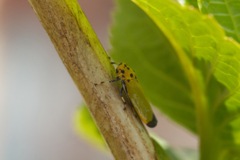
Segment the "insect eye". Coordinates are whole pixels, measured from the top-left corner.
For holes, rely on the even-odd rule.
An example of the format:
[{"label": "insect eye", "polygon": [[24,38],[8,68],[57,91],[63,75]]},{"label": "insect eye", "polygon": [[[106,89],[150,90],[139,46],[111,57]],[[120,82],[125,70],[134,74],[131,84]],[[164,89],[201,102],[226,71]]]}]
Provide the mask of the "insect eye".
[{"label": "insect eye", "polygon": [[124,70],[120,70],[122,71],[120,72],[124,74],[126,72]]},{"label": "insect eye", "polygon": [[133,74],[131,72],[130,76],[133,77]]}]

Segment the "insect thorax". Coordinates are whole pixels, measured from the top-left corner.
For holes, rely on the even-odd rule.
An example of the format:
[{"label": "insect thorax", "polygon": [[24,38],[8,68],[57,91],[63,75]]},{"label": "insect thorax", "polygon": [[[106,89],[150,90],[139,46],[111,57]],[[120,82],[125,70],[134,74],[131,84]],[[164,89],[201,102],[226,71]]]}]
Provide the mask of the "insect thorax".
[{"label": "insect thorax", "polygon": [[117,75],[120,79],[129,81],[132,80],[137,80],[137,78],[135,72],[125,63],[120,63],[117,67],[116,69],[116,73]]}]

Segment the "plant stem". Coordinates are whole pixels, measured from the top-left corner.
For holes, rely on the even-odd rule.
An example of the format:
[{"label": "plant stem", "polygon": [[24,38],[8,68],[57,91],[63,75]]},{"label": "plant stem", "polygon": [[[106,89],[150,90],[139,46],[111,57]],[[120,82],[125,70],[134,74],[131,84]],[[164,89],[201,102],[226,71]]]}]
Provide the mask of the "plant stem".
[{"label": "plant stem", "polygon": [[[124,160],[137,159],[150,160],[155,159],[155,150],[152,142],[140,119],[135,117],[129,105],[125,105],[122,101],[119,93],[119,89],[116,84],[109,84],[96,86],[93,84],[106,80],[111,80],[115,75],[115,71],[108,58],[108,57],[87,20],[76,0],[28,0],[34,11],[45,29],[61,59],[68,71],[84,99],[87,106],[114,157],[117,160]],[[122,108],[127,107],[126,111]]]}]

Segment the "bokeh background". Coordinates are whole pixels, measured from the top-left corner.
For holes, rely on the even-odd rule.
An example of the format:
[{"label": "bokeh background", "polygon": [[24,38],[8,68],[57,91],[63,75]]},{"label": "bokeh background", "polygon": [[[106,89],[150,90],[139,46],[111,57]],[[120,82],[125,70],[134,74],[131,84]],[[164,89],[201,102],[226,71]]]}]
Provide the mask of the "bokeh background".
[{"label": "bokeh background", "polygon": [[[91,147],[86,142],[76,135],[73,128],[73,114],[77,107],[82,101],[81,96],[72,80],[57,54],[51,42],[30,6],[26,0],[0,0],[0,160],[75,160],[79,159],[84,160],[109,160],[113,159],[111,156],[105,155]],[[112,14],[114,7],[114,0],[78,0],[79,3],[104,47],[107,51],[110,47],[108,40],[108,30],[111,24]],[[166,140],[173,146],[180,147],[190,147],[197,148],[197,138],[193,135],[174,123],[159,112],[157,113],[159,124],[153,131]]]}]

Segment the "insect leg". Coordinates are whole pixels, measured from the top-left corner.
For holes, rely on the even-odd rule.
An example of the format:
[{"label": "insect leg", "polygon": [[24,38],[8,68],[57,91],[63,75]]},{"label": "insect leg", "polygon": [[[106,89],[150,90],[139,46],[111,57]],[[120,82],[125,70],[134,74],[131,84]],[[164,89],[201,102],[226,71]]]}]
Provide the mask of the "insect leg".
[{"label": "insect leg", "polygon": [[[121,80],[122,88],[124,91],[127,97],[129,98],[129,97],[127,90],[126,85],[124,81],[125,80]],[[129,99],[129,100],[130,100],[131,99]]]},{"label": "insect leg", "polygon": [[126,102],[124,98],[122,93],[123,91],[123,86],[120,91],[120,95],[124,103],[125,105],[126,103]]},{"label": "insect leg", "polygon": [[100,84],[106,83],[110,83],[115,82],[121,80],[118,78],[115,79],[110,81],[103,81],[99,83],[95,83],[94,85],[96,86]]},{"label": "insect leg", "polygon": [[120,63],[112,62],[110,63],[113,64],[117,64],[118,65]]}]

